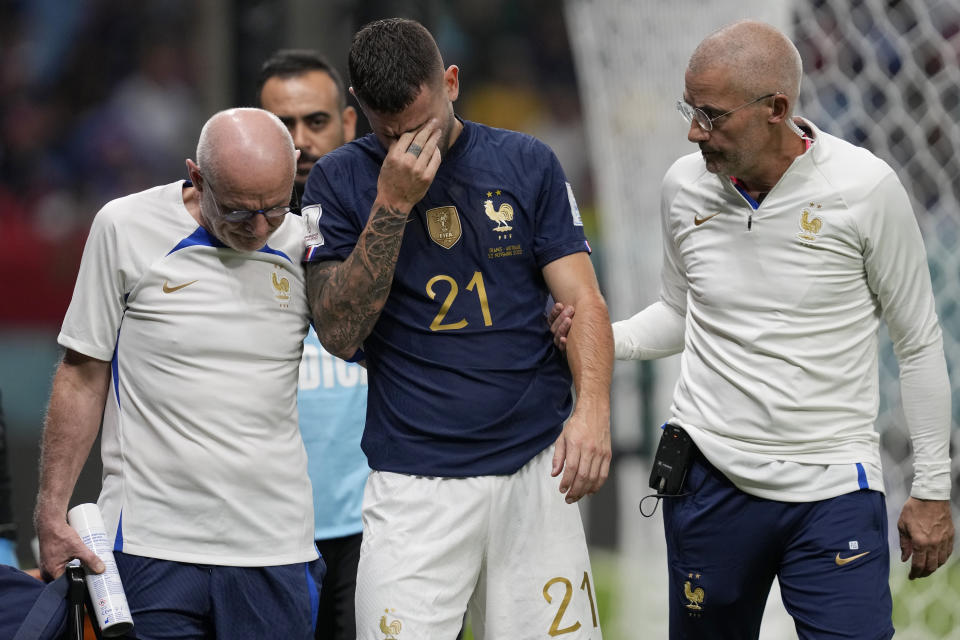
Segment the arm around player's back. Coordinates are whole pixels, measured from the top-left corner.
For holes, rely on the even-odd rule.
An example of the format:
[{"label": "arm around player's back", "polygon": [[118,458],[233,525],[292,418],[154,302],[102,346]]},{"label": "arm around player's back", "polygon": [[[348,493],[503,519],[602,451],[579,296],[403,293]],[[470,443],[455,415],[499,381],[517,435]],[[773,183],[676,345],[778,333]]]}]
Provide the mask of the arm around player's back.
[{"label": "arm around player's back", "polygon": [[[377,185],[378,191],[367,223],[353,251],[342,263],[326,262],[307,265],[307,288],[310,305],[319,339],[328,352],[345,359],[352,358],[376,323],[388,297],[408,215],[416,203],[422,199],[433,180],[440,163],[440,153],[437,147],[440,130],[434,120],[418,131],[405,133],[390,147],[382,165]],[[423,151],[416,155],[408,150],[413,143]]]},{"label": "arm around player's back", "polygon": [[599,289],[589,256],[580,251],[556,260],[544,266],[543,274],[551,293],[558,302],[576,309],[576,321],[570,329],[567,339],[566,351],[576,390],[576,406],[557,441],[553,467],[554,476],[563,471],[560,488],[566,495],[567,502],[573,502],[600,489],[608,475],[611,456],[610,427],[610,390],[613,356],[613,341],[608,311]]},{"label": "arm around player's back", "polygon": [[110,363],[85,356],[68,348],[55,374],[42,440],[40,471],[40,485],[34,517],[40,548],[40,569],[46,577],[55,578],[64,572],[66,563],[75,558],[98,573],[103,570],[102,562],[84,544],[66,520],[67,507],[77,479],[98,432],[109,387]]}]

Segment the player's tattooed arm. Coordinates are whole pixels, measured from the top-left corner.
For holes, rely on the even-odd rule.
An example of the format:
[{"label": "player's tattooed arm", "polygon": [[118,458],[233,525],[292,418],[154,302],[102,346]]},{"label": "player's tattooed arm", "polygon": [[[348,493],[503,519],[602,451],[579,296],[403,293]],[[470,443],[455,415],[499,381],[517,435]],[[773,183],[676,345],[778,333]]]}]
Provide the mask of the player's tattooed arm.
[{"label": "player's tattooed arm", "polygon": [[353,252],[343,263],[327,262],[308,264],[306,272],[308,296],[318,336],[327,351],[342,358],[351,358],[360,347],[378,319],[389,294],[408,213],[380,206],[372,215]]},{"label": "player's tattooed arm", "polygon": [[411,210],[425,195],[435,176],[442,157],[437,146],[441,132],[437,120],[432,119],[419,130],[403,133],[391,145],[382,164],[377,184],[377,194],[366,225],[350,255],[342,263],[328,262],[307,266],[307,292],[316,330],[322,344],[332,354],[345,359],[352,358],[376,323],[389,295],[406,223]]}]

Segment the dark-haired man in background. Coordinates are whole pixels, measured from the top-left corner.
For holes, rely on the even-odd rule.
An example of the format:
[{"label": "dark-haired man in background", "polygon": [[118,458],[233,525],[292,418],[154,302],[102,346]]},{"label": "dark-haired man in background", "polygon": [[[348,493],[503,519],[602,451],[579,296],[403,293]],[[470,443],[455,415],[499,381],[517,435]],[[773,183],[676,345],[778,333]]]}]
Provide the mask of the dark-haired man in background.
[{"label": "dark-haired man in background", "polygon": [[310,170],[319,157],[354,139],[357,120],[356,110],[347,104],[344,84],[337,70],[317,52],[311,50],[285,49],[276,52],[262,65],[257,82],[257,96],[260,107],[274,113],[287,126],[296,147],[300,151],[295,185],[301,195]]}]

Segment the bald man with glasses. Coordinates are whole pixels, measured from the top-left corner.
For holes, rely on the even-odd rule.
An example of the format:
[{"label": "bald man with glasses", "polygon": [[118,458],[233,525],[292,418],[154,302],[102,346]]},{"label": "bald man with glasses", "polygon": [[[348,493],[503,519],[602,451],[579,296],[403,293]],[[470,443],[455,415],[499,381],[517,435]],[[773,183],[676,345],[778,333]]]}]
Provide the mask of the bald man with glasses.
[{"label": "bald man with glasses", "polygon": [[196,160],[186,160],[189,178],[111,201],[97,214],[88,237],[73,297],[57,341],[66,350],[55,374],[42,442],[40,486],[35,513],[42,572],[56,578],[73,557],[97,573],[105,567],[68,525],[65,518],[76,479],[102,423],[103,486],[98,501],[139,638],[313,638],[323,564],[314,545],[312,493],[297,418],[296,394],[302,344],[309,322],[303,270],[303,227],[298,216],[289,216],[297,156],[292,137],[277,117],[261,109],[235,109],[215,114],[201,130]]},{"label": "bald man with glasses", "polygon": [[[686,71],[684,95],[676,106],[688,124],[687,137],[700,151],[676,160],[663,181],[661,207],[664,250],[660,299],[636,315],[613,325],[617,359],[649,359],[682,352],[681,371],[663,438],[664,452],[688,450],[688,461],[657,456],[652,486],[664,495],[664,518],[668,555],[671,638],[757,638],[770,586],[775,576],[800,639],[892,637],[886,507],[878,435],[874,429],[879,402],[877,333],[881,319],[887,323],[899,363],[903,409],[914,447],[915,477],[898,523],[902,560],[911,559],[910,579],[929,575],[945,563],[953,547],[954,528],[950,516],[950,387],[922,238],[907,193],[889,166],[869,152],[819,130],[812,122],[793,115],[802,75],[800,53],[784,34],[762,22],[740,21],[711,34],[695,49]],[[553,319],[561,343],[571,309]],[[682,470],[676,479],[658,461]]]}]

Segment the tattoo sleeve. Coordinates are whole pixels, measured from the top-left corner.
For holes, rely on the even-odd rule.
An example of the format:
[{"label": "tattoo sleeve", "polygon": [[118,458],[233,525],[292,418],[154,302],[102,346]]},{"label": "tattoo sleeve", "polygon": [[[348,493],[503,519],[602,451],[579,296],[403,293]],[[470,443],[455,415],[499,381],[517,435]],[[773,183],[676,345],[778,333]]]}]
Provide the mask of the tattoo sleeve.
[{"label": "tattoo sleeve", "polygon": [[318,336],[327,351],[341,358],[350,358],[359,349],[378,319],[389,294],[408,213],[379,205],[372,214],[354,249],[343,263],[327,262],[307,265],[306,273],[308,298]]}]

